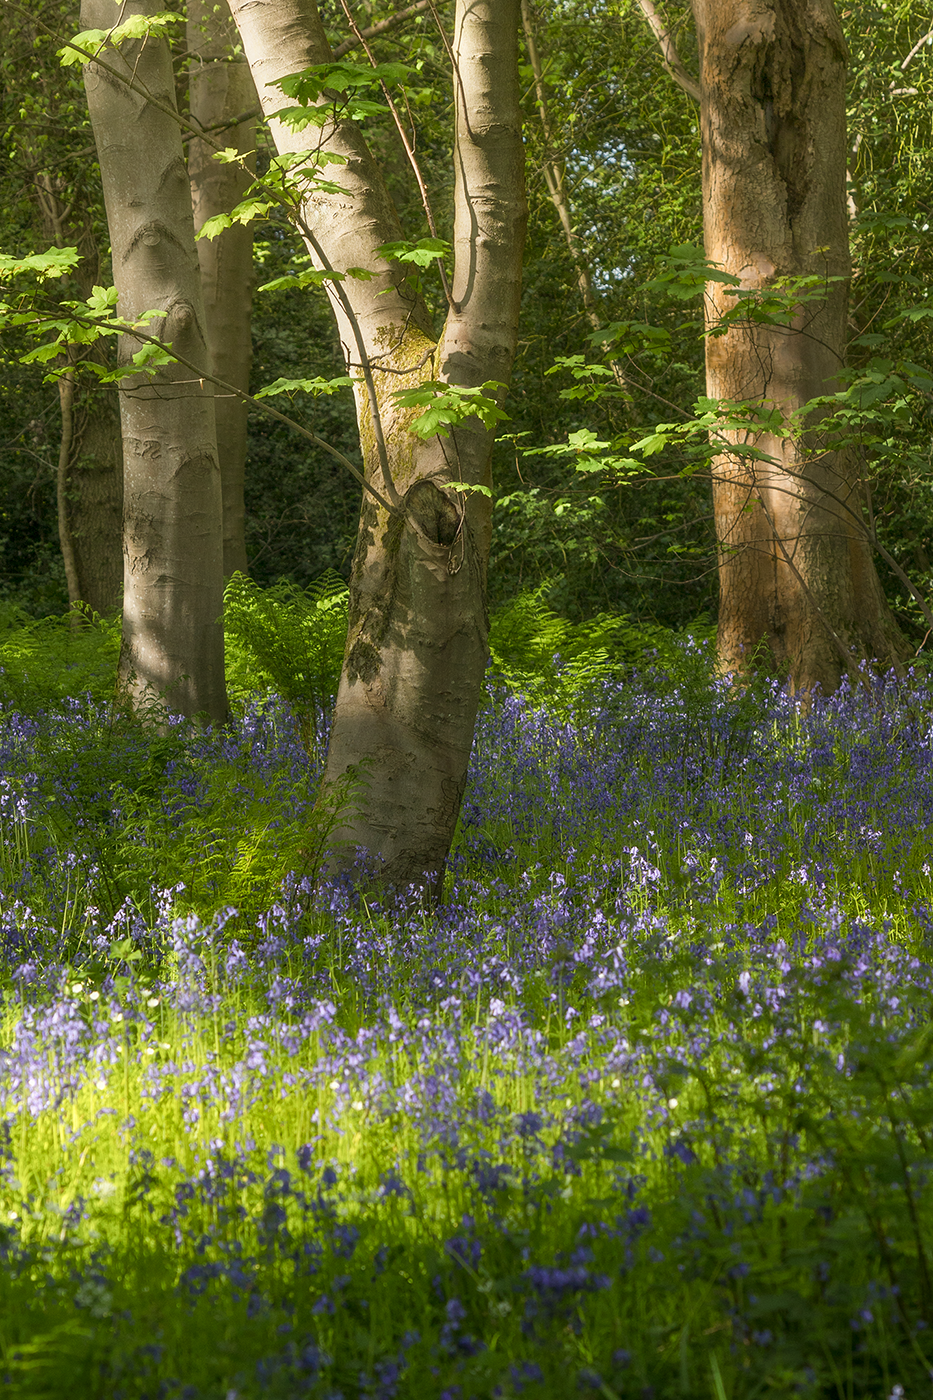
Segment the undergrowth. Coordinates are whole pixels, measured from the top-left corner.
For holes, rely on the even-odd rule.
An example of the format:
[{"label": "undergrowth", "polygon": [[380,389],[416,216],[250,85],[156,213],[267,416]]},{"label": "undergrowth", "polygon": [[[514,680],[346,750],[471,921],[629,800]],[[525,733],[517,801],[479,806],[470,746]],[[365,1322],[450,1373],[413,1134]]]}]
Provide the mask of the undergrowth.
[{"label": "undergrowth", "polygon": [[[237,715],[224,731],[126,720],[108,704],[116,648],[113,625],[11,624],[1,636],[4,693],[0,733],[0,1385],[21,1400],[286,1400],[563,1400],[574,1393],[616,1400],[760,1400],[760,1396],[895,1400],[928,1392],[933,1361],[933,1177],[931,1173],[933,690],[927,680],[873,681],[802,710],[774,683],[739,690],[711,680],[708,648],[603,619],[574,630],[525,599],[493,621],[493,657],[443,908],[433,911],[315,880],[312,811],[336,659],[313,670],[308,628],[336,638],[339,594],[282,592],[265,614],[280,641],[254,637],[265,598],[240,580],[230,675],[258,679],[255,693],[233,681]],[[83,658],[84,698],[59,694],[62,657]],[[288,706],[273,690],[320,676],[313,704]],[[286,637],[303,637],[301,656],[282,663]]]}]

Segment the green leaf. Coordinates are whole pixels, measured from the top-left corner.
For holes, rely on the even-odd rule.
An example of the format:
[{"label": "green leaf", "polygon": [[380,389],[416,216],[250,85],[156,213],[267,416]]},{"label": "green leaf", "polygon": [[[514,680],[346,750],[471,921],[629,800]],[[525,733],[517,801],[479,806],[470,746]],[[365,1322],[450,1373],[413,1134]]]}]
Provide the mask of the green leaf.
[{"label": "green leaf", "polygon": [[446,241],[434,238],[421,238],[417,242],[401,241],[388,242],[375,249],[376,255],[388,261],[395,261],[401,263],[411,263],[423,268],[444,257],[451,252],[451,245]]},{"label": "green leaf", "polygon": [[223,213],[207,219],[196,234],[198,240],[204,238],[211,241],[226,229],[232,226],[233,221],[229,214]]},{"label": "green leaf", "polygon": [[205,221],[197,235],[198,239],[205,238],[212,240],[227,228],[236,223],[243,225],[263,216],[271,209],[275,207],[275,201],[251,198],[236,205],[230,212],[214,216]]},{"label": "green leaf", "polygon": [[92,312],[105,313],[117,305],[119,294],[115,286],[105,288],[95,284],[91,296],[87,299],[86,304]]},{"label": "green leaf", "polygon": [[486,495],[487,497],[492,498],[492,491],[489,487],[479,484],[473,484],[456,481],[444,483],[444,488],[460,493],[474,493]]},{"label": "green leaf", "polygon": [[261,398],[299,391],[317,395],[322,394],[333,395],[346,386],[352,387],[355,381],[348,376],[339,376],[329,380],[319,377],[311,379],[290,379],[280,378],[257,392],[255,398]]},{"label": "green leaf", "polygon": [[58,50],[61,66],[83,65],[91,61],[106,47],[115,47],[125,40],[139,40],[151,37],[160,38],[164,36],[169,25],[182,22],[184,16],[166,11],[162,11],[153,16],[137,15],[109,30],[95,29],[79,32],[72,41],[72,45]]},{"label": "green leaf", "polygon": [[278,88],[286,96],[303,105],[315,103],[322,97],[377,85],[381,81],[391,86],[404,82],[412,71],[409,65],[391,62],[373,66],[342,61],[312,66],[266,85]]},{"label": "green leaf", "polygon": [[138,370],[153,370],[159,367],[175,363],[170,347],[146,342],[132,358],[132,363]]},{"label": "green leaf", "polygon": [[591,430],[585,428],[576,431],[568,435],[568,444],[574,451],[591,453],[595,451],[601,451],[609,447],[609,442],[599,440]]},{"label": "green leaf", "polygon": [[28,255],[20,258],[0,253],[0,280],[32,272],[41,280],[62,276],[76,266],[80,256],[76,247],[57,248],[53,247],[44,253]]},{"label": "green leaf", "polygon": [[319,269],[309,268],[301,272],[286,274],[260,286],[257,291],[272,291],[309,286],[318,287],[329,281],[340,281],[350,274],[331,269]]},{"label": "green leaf", "polygon": [[632,451],[641,452],[646,456],[654,455],[664,450],[676,434],[677,425],[667,424],[661,424],[655,431],[632,445]]},{"label": "green leaf", "polygon": [[740,279],[724,271],[716,265],[708,262],[702,248],[692,244],[674,245],[667,256],[665,269],[658,276],[644,283],[641,290],[662,292],[679,300],[687,300],[702,293],[707,283],[713,281],[729,286],[739,287]]},{"label": "green leaf", "polygon": [[437,381],[427,381],[414,388],[394,392],[392,397],[400,407],[424,407],[425,411],[409,424],[409,430],[424,439],[434,436],[447,437],[449,428],[476,416],[488,430],[494,428],[496,422],[508,418],[491,395],[506,387],[496,381],[488,381],[479,387],[465,387]]},{"label": "green leaf", "polygon": [[307,106],[289,106],[278,110],[270,115],[292,130],[299,132],[310,127],[319,129],[334,122],[335,118],[360,122],[370,117],[379,115],[386,111],[385,104],[367,99],[355,97],[341,104],[338,109],[331,105]]},{"label": "green leaf", "polygon": [[[269,169],[271,174],[282,174],[296,169],[304,174],[308,180],[317,178],[313,173],[316,169],[329,165],[347,165],[348,158],[339,153],[322,150],[303,150],[284,152],[277,155],[270,161]],[[261,194],[263,187],[261,182],[255,187]],[[321,180],[325,188],[332,188],[328,183]]]}]

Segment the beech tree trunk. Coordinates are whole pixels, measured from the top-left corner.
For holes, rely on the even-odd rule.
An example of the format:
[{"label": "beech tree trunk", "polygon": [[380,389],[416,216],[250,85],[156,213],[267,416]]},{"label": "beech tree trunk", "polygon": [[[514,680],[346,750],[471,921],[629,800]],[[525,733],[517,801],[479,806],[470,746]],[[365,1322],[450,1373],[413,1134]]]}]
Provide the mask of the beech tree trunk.
[{"label": "beech tree trunk", "polygon": [[[119,381],[124,465],[124,607],[119,682],[126,699],[140,707],[161,697],[170,710],[187,716],[204,715],[218,723],[227,717],[221,616],[223,587],[221,494],[212,395],[185,367],[173,364]],[[163,314],[148,328],[196,363],[208,364],[197,254],[195,250],[189,185],[174,108],[174,83],[169,49],[165,40],[150,38],[104,49],[101,58],[134,85],[133,89],[95,62],[85,67],[85,84],[102,177],[121,315],[131,321],[156,308]],[[118,22],[112,0],[83,0],[82,27],[106,29]],[[124,0],[118,18],[158,13],[159,0]],[[129,334],[120,339],[119,359],[128,365],[142,345]]]},{"label": "beech tree trunk", "polygon": [[[490,488],[492,434],[474,419],[447,438],[422,441],[408,429],[415,410],[398,408],[391,394],[430,379],[465,386],[508,381],[516,344],[525,217],[517,52],[520,0],[457,0],[453,38],[455,260],[450,307],[441,336],[435,336],[425,307],[400,268],[377,257],[374,249],[403,235],[384,180],[358,128],[347,121],[323,130],[325,147],[347,157],[347,165],[327,165],[326,176],[342,185],[341,195],[314,193],[303,207],[309,246],[317,265],[366,268],[374,280],[346,280],[330,295],[351,369],[371,381],[356,388],[365,476],[383,501],[365,492],[351,581],[349,634],[324,778],[324,804],[350,779],[357,783],[352,802],[330,842],[330,869],[349,867],[360,849],[380,865],[382,878],[396,886],[415,884],[438,893],[460,806],[487,655],[486,573],[491,533],[491,501],[484,493],[450,490],[451,482]],[[287,105],[269,82],[332,58],[314,0],[229,0],[266,112]],[[297,133],[271,122],[278,150],[315,149],[322,135],[313,128]]]},{"label": "beech tree trunk", "polygon": [[[820,299],[803,302],[787,327],[745,321],[706,341],[707,395],[779,408],[786,421],[814,396],[836,392],[844,363],[850,267],[846,205],[845,43],[831,0],[693,0],[700,49],[705,252],[708,259],[739,278],[744,289],[764,289],[781,277],[815,274],[828,279]],[[715,460],[713,496],[720,555],[719,657],[725,671],[740,672],[765,661],[789,675],[795,690],[832,692],[842,676],[866,659],[886,669],[899,666],[908,649],[884,601],[862,515],[862,488],[852,456],[832,450],[812,425],[803,432],[760,433],[753,441],[771,459],[764,463],[724,452]],[[707,286],[707,326],[712,330],[735,302],[719,282]]]},{"label": "beech tree trunk", "polygon": [[[228,11],[213,0],[188,0],[187,37],[189,56],[189,110],[191,119],[223,146],[232,147],[248,158],[255,150],[257,98],[247,62],[233,53],[239,38]],[[234,387],[248,393],[251,362],[251,308],[253,285],[253,226],[237,224],[214,238],[197,241],[207,338],[213,374]],[[223,499],[223,576],[248,569],[244,533],[244,478],[247,444],[247,405],[243,400],[214,389],[214,405]],[[251,178],[239,164],[214,161],[214,147],[194,138],[189,144],[188,163],[196,234],[209,218],[233,208],[242,198]]]}]

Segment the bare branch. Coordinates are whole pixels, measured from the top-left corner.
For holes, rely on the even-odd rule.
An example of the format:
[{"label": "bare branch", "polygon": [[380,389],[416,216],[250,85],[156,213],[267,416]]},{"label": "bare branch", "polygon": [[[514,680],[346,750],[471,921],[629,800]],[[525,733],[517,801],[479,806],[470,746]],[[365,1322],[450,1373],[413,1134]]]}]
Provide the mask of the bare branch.
[{"label": "bare branch", "polygon": [[913,47],[901,64],[901,71],[905,70],[924,44],[933,39],[933,29],[922,36]]},{"label": "bare branch", "polygon": [[668,73],[695,102],[699,103],[701,99],[700,84],[689,73],[680,58],[673,39],[671,26],[666,24],[656,8],[652,0],[636,0],[655,35],[661,50],[663,66]]}]

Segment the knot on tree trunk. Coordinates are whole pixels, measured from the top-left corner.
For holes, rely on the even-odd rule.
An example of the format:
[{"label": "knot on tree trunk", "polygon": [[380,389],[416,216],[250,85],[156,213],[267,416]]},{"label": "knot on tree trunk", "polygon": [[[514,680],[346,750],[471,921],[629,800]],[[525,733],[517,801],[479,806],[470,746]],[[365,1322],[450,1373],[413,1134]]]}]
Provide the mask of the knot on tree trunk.
[{"label": "knot on tree trunk", "polygon": [[429,540],[437,545],[449,547],[454,543],[460,527],[462,513],[456,504],[432,481],[422,480],[410,487],[405,496],[406,513]]}]

